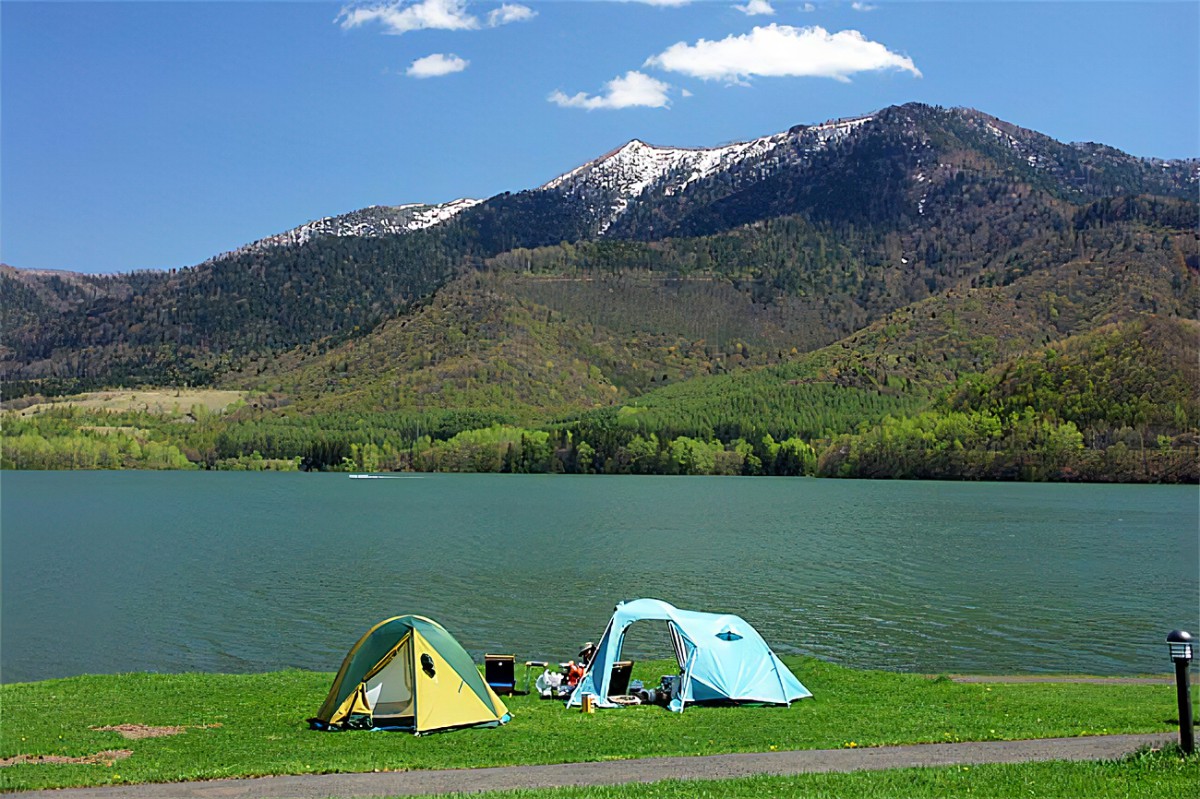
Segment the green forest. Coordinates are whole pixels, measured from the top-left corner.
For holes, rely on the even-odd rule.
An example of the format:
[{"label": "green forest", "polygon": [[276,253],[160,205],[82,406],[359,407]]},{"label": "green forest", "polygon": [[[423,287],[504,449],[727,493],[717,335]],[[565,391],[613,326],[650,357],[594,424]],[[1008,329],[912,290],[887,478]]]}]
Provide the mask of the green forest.
[{"label": "green forest", "polygon": [[802,379],[816,368],[812,360],[671,384],[627,403],[531,424],[521,414],[498,411],[344,412],[288,413],[263,394],[222,413],[199,406],[167,413],[92,410],[64,401],[33,415],[5,414],[3,469],[203,468],[240,470],[425,471],[598,474],[752,475],[935,479],[1161,482],[1196,482],[1200,477],[1196,433],[1200,420],[1194,389],[1197,369],[1190,348],[1200,328],[1194,321],[1146,319],[1102,329],[966,377],[935,395],[903,390],[899,382],[868,388]]}]

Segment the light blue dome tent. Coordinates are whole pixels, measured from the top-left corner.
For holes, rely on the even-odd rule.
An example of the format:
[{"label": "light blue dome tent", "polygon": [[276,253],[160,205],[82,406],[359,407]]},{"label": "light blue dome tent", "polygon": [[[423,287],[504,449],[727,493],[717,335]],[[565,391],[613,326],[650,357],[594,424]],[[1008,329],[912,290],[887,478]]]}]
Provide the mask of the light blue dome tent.
[{"label": "light blue dome tent", "polygon": [[682,712],[686,704],[701,702],[741,702],[786,705],[812,695],[776,656],[756,630],[738,616],[681,610],[661,600],[639,599],[619,603],[599,642],[586,672],[567,702],[567,707],[581,705],[585,695],[591,695],[597,707],[616,707],[609,699],[609,686],[614,662],[619,661],[626,630],[636,622],[650,620],[667,621],[680,671],[668,707],[673,711]]}]

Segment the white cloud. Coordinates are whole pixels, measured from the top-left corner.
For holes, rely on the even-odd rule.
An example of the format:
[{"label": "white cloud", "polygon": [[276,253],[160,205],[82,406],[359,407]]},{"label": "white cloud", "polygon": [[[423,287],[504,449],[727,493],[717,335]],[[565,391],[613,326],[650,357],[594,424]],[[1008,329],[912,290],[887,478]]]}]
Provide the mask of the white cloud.
[{"label": "white cloud", "polygon": [[734,8],[749,16],[762,15],[775,15],[775,10],[768,0],[750,0],[744,5],[735,5]]},{"label": "white cloud", "polygon": [[548,100],[562,107],[582,108],[590,111],[598,109],[618,109],[636,107],[664,108],[670,103],[667,94],[670,85],[638,71],[629,71],[623,76],[615,78],[604,85],[604,94],[589,96],[582,92],[569,97],[558,89],[549,96]]},{"label": "white cloud", "polygon": [[344,30],[374,23],[382,25],[386,33],[399,34],[421,29],[462,30],[476,29],[480,26],[478,20],[467,12],[465,0],[418,0],[414,2],[395,0],[394,2],[371,5],[348,6],[343,8],[336,19]]},{"label": "white cloud", "polygon": [[845,82],[855,73],[891,69],[909,72],[918,78],[922,75],[910,58],[888,50],[884,45],[867,39],[857,30],[845,30],[832,34],[818,26],[799,28],[772,24],[765,27],[755,27],[750,33],[717,41],[699,40],[693,46],[681,41],[646,61],[646,65],[707,80],[722,80],[733,83],[744,83],[752,77],[826,77]]},{"label": "white cloud", "polygon": [[469,62],[454,54],[435,53],[425,57],[417,59],[412,63],[406,72],[408,76],[416,78],[426,78],[442,76],[463,71],[467,68]]},{"label": "white cloud", "polygon": [[868,12],[876,10],[878,6],[873,5],[863,2],[852,2],[851,7],[854,11],[863,12]]},{"label": "white cloud", "polygon": [[809,3],[805,2],[800,8],[801,11],[810,13],[816,11],[816,7],[813,3]]},{"label": "white cloud", "polygon": [[[453,30],[478,30],[482,25],[478,17],[468,11],[467,0],[391,0],[383,3],[352,5],[343,7],[335,20],[344,30],[377,23],[389,34],[401,34],[422,29]],[[530,19],[537,13],[525,5],[506,3],[488,13],[486,25],[492,27]]]},{"label": "white cloud", "polygon": [[490,12],[487,18],[489,27],[496,27],[509,23],[530,20],[538,13],[526,6],[518,4],[511,4],[505,3],[501,7]]}]

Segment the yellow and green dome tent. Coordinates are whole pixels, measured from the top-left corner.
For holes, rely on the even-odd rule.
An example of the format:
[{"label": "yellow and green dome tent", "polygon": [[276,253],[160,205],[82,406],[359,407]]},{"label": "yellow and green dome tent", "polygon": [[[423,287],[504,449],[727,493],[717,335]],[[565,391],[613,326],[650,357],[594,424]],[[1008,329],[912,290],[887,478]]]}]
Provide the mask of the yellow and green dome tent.
[{"label": "yellow and green dome tent", "polygon": [[398,729],[420,734],[462,727],[502,725],[511,718],[505,705],[486,683],[472,659],[452,635],[436,622],[423,616],[405,615],[381,621],[364,634],[347,654],[329,692],[316,717],[309,719],[310,727],[321,730],[374,729]]}]

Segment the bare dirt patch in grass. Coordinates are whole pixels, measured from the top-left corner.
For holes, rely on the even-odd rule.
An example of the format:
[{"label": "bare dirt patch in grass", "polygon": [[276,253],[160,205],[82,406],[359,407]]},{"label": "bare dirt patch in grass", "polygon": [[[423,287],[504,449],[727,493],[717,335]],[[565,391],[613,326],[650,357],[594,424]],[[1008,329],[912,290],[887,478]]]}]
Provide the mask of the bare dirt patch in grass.
[{"label": "bare dirt patch in grass", "polygon": [[[139,724],[126,723],[126,724],[112,725],[89,728],[96,731],[112,731],[120,733],[124,738],[133,740],[182,734],[190,727],[186,725],[168,726],[154,726]],[[202,729],[220,727],[219,723],[201,725],[192,725],[191,728]]]},{"label": "bare dirt patch in grass", "polygon": [[58,755],[40,755],[20,754],[10,757],[0,759],[0,768],[18,765],[33,764],[69,764],[110,765],[118,760],[128,758],[133,754],[132,750],[123,749],[119,750],[107,750],[88,755],[74,757]]},{"label": "bare dirt patch in grass", "polygon": [[186,726],[151,726],[140,724],[122,724],[90,728],[97,731],[114,731],[120,733],[124,738],[133,740],[181,734],[186,730]]},{"label": "bare dirt patch in grass", "polygon": [[[132,750],[122,749],[118,750],[107,750],[88,755],[70,757],[72,756],[36,754],[19,754],[6,758],[0,758],[0,768],[17,765],[34,764],[70,764],[111,765],[118,760],[128,758],[133,754]],[[198,725],[156,726],[128,723],[89,728],[95,731],[107,731],[116,732],[127,739],[134,740],[182,734],[189,728],[200,729],[216,728],[223,725],[217,723]]]}]

